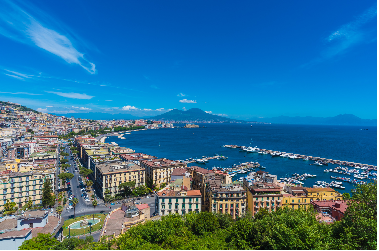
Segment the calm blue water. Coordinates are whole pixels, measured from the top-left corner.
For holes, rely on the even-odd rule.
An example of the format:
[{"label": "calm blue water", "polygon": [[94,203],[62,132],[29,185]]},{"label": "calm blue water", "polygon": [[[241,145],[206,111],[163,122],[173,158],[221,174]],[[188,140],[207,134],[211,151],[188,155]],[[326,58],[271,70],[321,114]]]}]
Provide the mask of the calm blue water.
[{"label": "calm blue water", "polygon": [[[162,158],[166,158],[174,160],[210,156],[217,154],[227,156],[228,160],[211,160],[206,164],[191,164],[210,169],[214,166],[227,167],[244,162],[251,161],[257,162],[266,167],[265,171],[280,177],[290,176],[294,173],[305,173],[316,174],[317,178],[309,178],[304,181],[304,186],[313,186],[316,180],[331,181],[330,176],[343,176],[352,178],[352,176],[333,173],[324,173],[324,169],[334,168],[336,165],[322,166],[308,165],[314,161],[308,161],[278,157],[273,157],[256,153],[250,153],[242,152],[237,149],[222,148],[222,145],[229,144],[251,146],[258,146],[259,148],[331,159],[356,162],[366,164],[377,165],[377,127],[365,127],[370,130],[359,130],[363,127],[351,126],[322,126],[300,125],[255,125],[251,126],[246,124],[199,124],[207,128],[180,128],[139,131],[133,132],[129,135],[124,135],[125,139],[114,137],[107,138],[106,142],[115,142],[122,146],[132,148],[137,152],[141,152]],[[344,182],[345,190],[339,190],[349,192],[354,186],[350,183]],[[235,176],[235,180],[241,176]]]}]

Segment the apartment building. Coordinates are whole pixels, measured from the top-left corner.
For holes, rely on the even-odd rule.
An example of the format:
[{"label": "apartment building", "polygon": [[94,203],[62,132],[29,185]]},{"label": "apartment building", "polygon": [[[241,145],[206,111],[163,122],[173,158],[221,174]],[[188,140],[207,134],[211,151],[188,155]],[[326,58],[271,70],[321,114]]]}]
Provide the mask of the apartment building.
[{"label": "apartment building", "polygon": [[174,170],[178,168],[182,168],[186,167],[186,164],[181,162],[169,160],[165,158],[162,159],[144,160],[141,161],[141,167],[145,168],[146,172],[146,182],[154,185],[159,186],[164,183],[167,184],[169,183],[171,178],[171,174]]},{"label": "apartment building", "polygon": [[194,190],[184,191],[186,190],[177,191],[165,189],[165,190],[156,193],[156,211],[161,216],[167,215],[173,213],[177,213],[183,215],[192,211],[197,212],[201,212],[201,195],[200,190]]},{"label": "apartment building", "polygon": [[109,162],[98,164],[96,166],[96,171],[97,173],[95,183],[96,188],[99,189],[104,198],[106,190],[110,190],[110,195],[115,196],[119,191],[119,185],[124,182],[135,181],[137,187],[141,185],[145,185],[145,169],[131,162],[122,162]]},{"label": "apartment building", "polygon": [[247,199],[248,209],[253,215],[257,213],[260,208],[266,208],[269,212],[276,211],[277,208],[282,206],[283,195],[281,194],[282,188],[274,183],[270,183],[256,182],[251,185],[244,179],[244,188],[247,193]]},{"label": "apartment building", "polygon": [[204,210],[209,212],[229,214],[235,219],[245,214],[246,210],[246,192],[243,187],[238,184],[234,183],[230,184],[223,184],[221,181],[221,177],[216,175],[208,179],[205,183],[205,197],[204,195],[205,200],[203,204]]},{"label": "apartment building", "polygon": [[157,157],[150,155],[142,153],[134,153],[130,154],[121,154],[120,156],[122,159],[126,161],[130,161],[136,163],[137,165],[141,165],[141,161],[146,160],[150,160],[157,159]]},{"label": "apartment building", "polygon": [[316,201],[335,200],[342,200],[342,195],[333,189],[328,187],[324,188],[319,187],[315,188],[304,188],[304,190],[306,194],[307,197],[311,199],[311,201]]},{"label": "apartment building", "polygon": [[33,205],[37,205],[42,203],[42,194],[43,184],[47,178],[50,180],[52,187],[54,191],[54,178],[55,176],[53,172],[49,173],[23,172],[25,173],[15,172],[3,172],[0,178],[1,182],[0,187],[0,210],[3,210],[5,204],[8,199],[12,202],[15,202],[18,207],[22,207],[29,199],[29,197],[33,201]]}]

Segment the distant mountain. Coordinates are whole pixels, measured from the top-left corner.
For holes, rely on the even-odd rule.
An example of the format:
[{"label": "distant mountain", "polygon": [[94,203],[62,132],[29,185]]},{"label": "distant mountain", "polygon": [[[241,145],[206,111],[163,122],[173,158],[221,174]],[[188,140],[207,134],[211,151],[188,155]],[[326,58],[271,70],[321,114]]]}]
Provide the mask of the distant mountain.
[{"label": "distant mountain", "polygon": [[130,120],[140,119],[140,117],[138,117],[128,114],[113,114],[98,112],[91,112],[87,113],[74,113],[60,114],[56,114],[52,113],[53,115],[78,118],[84,119],[101,120],[111,120],[115,119],[115,120],[119,119]]},{"label": "distant mountain", "polygon": [[183,121],[194,122],[200,122],[204,121],[211,122],[242,122],[244,121],[232,119],[216,115],[209,114],[202,110],[198,108],[193,108],[186,111],[175,109],[172,110],[163,114],[152,117],[149,119],[155,120],[183,122]]},{"label": "distant mountain", "polygon": [[354,115],[350,114],[342,114],[344,115],[339,115],[332,117],[313,117],[309,116],[303,117],[298,117],[300,116],[295,117],[281,116],[269,118],[252,118],[255,120],[261,122],[265,122],[279,124],[298,124],[321,125],[348,125],[371,126],[377,126],[377,119],[362,119]]}]

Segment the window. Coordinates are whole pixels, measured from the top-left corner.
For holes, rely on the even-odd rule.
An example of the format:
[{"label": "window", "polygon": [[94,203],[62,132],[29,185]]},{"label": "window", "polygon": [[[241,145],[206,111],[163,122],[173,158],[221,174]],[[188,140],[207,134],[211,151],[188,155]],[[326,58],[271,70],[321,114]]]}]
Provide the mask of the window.
[{"label": "window", "polygon": [[185,198],[183,198],[183,203],[185,203]]},{"label": "window", "polygon": [[189,209],[192,209],[192,204],[189,204]]},{"label": "window", "polygon": [[300,199],[298,199],[299,204],[300,203]]},{"label": "window", "polygon": [[177,197],[176,199],[176,203],[180,202],[179,201]]},{"label": "window", "polygon": [[162,198],[161,202],[164,203],[164,198]]},{"label": "window", "polygon": [[258,200],[258,197],[256,197],[256,200]]},{"label": "window", "polygon": [[294,203],[294,200],[292,200],[292,203]]},{"label": "window", "polygon": [[196,198],[196,202],[198,202],[198,198]]},{"label": "window", "polygon": [[169,203],[171,203],[171,197],[169,200]]},{"label": "window", "polygon": [[306,203],[306,199],[304,199],[305,204]]},{"label": "window", "polygon": [[198,204],[196,204],[196,209],[198,209]]},{"label": "window", "polygon": [[287,203],[287,199],[285,202]]}]

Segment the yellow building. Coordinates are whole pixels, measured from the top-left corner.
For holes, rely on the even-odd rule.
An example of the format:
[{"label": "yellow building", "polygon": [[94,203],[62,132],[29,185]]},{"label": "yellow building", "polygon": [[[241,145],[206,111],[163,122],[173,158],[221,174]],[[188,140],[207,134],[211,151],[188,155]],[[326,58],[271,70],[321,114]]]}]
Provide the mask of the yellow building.
[{"label": "yellow building", "polygon": [[95,185],[102,193],[103,198],[107,189],[110,191],[110,195],[115,196],[119,191],[119,184],[127,182],[134,181],[136,182],[135,186],[137,187],[145,184],[145,169],[131,162],[108,162],[95,165],[97,174],[96,177]]},{"label": "yellow building", "polygon": [[15,162],[10,162],[6,163],[6,170],[9,171],[14,172],[18,172],[18,164],[15,160]]},{"label": "yellow building", "polygon": [[0,210],[3,210],[6,202],[9,199],[10,202],[15,202],[17,207],[21,208],[29,199],[29,198],[33,201],[33,205],[37,205],[42,203],[42,194],[43,184],[46,179],[50,180],[52,184],[52,188],[54,191],[54,173],[44,174],[46,173],[39,173],[27,172],[23,173],[17,172],[13,172],[9,174],[2,175],[0,179],[1,183],[0,190]]},{"label": "yellow building", "polygon": [[314,188],[298,187],[288,189],[290,194],[283,194],[283,199],[282,206],[291,208],[296,209],[304,208],[305,209],[309,207],[311,202],[314,201],[337,200],[342,200],[342,195],[331,188]]},{"label": "yellow building", "polygon": [[144,160],[140,162],[142,167],[146,170],[146,182],[149,184],[153,184],[157,186],[162,186],[160,185],[164,183],[167,184],[169,183],[171,179],[171,175],[173,171],[174,170],[178,168],[185,168],[187,164],[176,161],[174,161],[164,158],[162,159]]},{"label": "yellow building", "polygon": [[328,187],[326,188],[304,188],[305,193],[306,191],[306,196],[312,200],[320,201],[329,200],[342,200],[342,195],[334,190],[334,189]]}]

